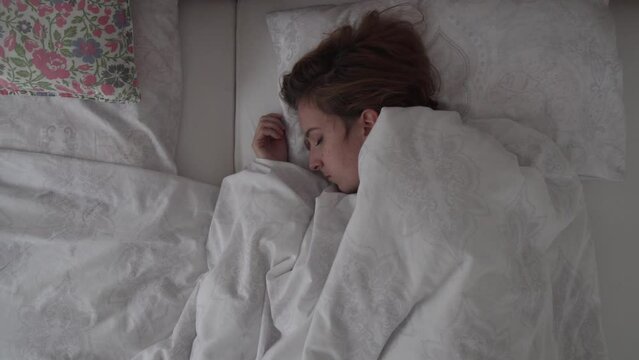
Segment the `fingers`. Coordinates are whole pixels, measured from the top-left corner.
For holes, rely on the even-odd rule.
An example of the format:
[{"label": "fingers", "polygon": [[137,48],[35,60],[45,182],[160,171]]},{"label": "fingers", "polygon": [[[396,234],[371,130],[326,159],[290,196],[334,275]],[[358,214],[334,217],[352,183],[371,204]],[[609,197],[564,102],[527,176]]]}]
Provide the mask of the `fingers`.
[{"label": "fingers", "polygon": [[283,120],[283,118],[282,114],[274,113],[270,113],[261,116],[260,119],[268,117],[271,118],[275,118],[281,120]]},{"label": "fingers", "polygon": [[282,139],[284,138],[284,134],[280,131],[277,130],[273,128],[266,127],[262,127],[259,131],[258,140],[263,140],[264,137],[268,136],[277,139]]},{"label": "fingers", "polygon": [[267,135],[271,136],[278,139],[284,138],[286,135],[286,130],[285,126],[282,121],[280,116],[277,114],[270,114],[268,115],[262,116],[256,130],[256,134],[260,137]]},{"label": "fingers", "polygon": [[271,124],[282,129],[284,132],[285,130],[285,126],[282,119],[281,115],[277,114],[270,114],[260,117],[260,123],[266,123]]},{"label": "fingers", "polygon": [[261,158],[282,161],[287,161],[288,157],[288,152],[286,140],[286,128],[281,114],[271,113],[266,115],[261,116],[255,132],[252,146],[257,158]]}]

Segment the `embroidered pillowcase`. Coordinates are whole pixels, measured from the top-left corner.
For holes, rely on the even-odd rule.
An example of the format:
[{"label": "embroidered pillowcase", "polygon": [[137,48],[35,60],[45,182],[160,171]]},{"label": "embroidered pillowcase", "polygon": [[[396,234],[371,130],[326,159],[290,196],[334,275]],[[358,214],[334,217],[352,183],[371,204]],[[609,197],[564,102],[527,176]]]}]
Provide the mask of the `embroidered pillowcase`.
[{"label": "embroidered pillowcase", "polygon": [[112,102],[138,102],[140,97],[133,52],[133,24],[128,0],[0,0],[1,5],[0,18],[0,95],[13,95],[58,96]]},{"label": "embroidered pillowcase", "polygon": [[[625,170],[625,116],[622,98],[622,70],[617,54],[614,25],[606,0],[538,0],[534,1],[498,0],[452,1],[444,0],[372,0],[337,6],[324,5],[273,12],[266,17],[278,63],[278,79],[293,66],[298,59],[317,45],[322,38],[340,25],[356,23],[366,12],[376,9],[381,10],[400,5],[388,11],[417,25],[432,62],[439,72],[442,83],[438,99],[445,109],[457,110],[465,118],[509,118],[543,133],[555,141],[582,177],[621,180]],[[306,155],[301,139],[290,137],[288,150],[293,162],[306,166]],[[289,134],[298,134],[297,114],[282,104],[285,117],[292,129]]]}]

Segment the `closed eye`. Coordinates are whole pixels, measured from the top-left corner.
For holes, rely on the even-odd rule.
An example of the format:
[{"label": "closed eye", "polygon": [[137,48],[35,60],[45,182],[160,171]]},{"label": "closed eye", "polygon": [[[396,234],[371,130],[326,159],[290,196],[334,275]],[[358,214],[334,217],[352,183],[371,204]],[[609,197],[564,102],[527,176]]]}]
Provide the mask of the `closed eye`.
[{"label": "closed eye", "polygon": [[[317,140],[313,146],[316,147],[323,143],[323,136],[320,136]],[[306,149],[310,151],[310,143],[307,137],[306,139],[305,137],[304,141],[304,145]]]}]

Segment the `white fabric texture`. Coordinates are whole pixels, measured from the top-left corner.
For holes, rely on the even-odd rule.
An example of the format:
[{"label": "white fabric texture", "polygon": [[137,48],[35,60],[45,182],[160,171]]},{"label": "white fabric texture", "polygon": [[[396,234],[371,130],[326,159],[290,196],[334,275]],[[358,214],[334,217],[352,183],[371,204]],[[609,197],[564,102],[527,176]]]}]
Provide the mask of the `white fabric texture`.
[{"label": "white fabric texture", "polygon": [[333,186],[323,191],[324,181],[294,164],[257,159],[246,170],[224,179],[207,243],[209,269],[184,311],[184,320],[174,330],[172,341],[141,353],[137,359],[153,359],[156,354],[173,352],[172,344],[193,343],[191,354],[171,359],[499,359],[607,359],[601,327],[596,268],[579,177],[555,144],[543,135],[504,118],[472,122],[471,126],[463,125],[458,113],[418,108],[384,108],[359,155],[360,186],[357,195],[336,193]]},{"label": "white fabric texture", "polygon": [[[82,160],[60,156],[0,149],[0,359],[130,359],[139,351],[169,338],[200,275],[206,271],[206,241],[218,188],[171,175],[127,166]],[[190,349],[174,349],[188,353]]]},{"label": "white fabric texture", "polygon": [[53,97],[15,96],[0,96],[0,148],[32,151],[130,165],[166,172],[175,173],[174,155],[177,142],[182,104],[182,81],[178,25],[178,0],[134,0],[132,4],[136,66],[140,83],[141,101],[136,104],[110,104],[91,101]]},{"label": "white fabric texture", "polygon": [[[544,133],[556,142],[581,176],[613,180],[622,180],[625,169],[625,116],[622,98],[622,70],[617,54],[614,24],[606,2],[599,0],[536,0],[530,1],[500,0],[459,1],[439,0],[372,0],[336,6],[325,5],[269,13],[267,20],[278,62],[277,77],[289,71],[297,60],[316,46],[323,37],[339,26],[356,23],[366,12],[375,9],[381,10],[400,4],[405,4],[388,11],[414,23],[423,40],[430,58],[441,77],[441,90],[438,98],[444,108],[460,112],[464,119],[506,117]],[[306,166],[306,156],[295,113],[282,102],[283,112],[290,128],[289,135],[291,159],[301,166]]]}]

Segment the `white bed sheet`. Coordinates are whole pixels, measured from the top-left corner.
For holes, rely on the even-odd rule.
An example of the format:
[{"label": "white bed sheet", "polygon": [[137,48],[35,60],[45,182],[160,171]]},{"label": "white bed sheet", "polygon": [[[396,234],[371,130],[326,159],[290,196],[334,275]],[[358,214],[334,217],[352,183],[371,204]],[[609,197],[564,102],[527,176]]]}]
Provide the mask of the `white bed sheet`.
[{"label": "white bed sheet", "polygon": [[199,277],[206,269],[205,244],[218,188],[169,174],[127,166],[12,150],[0,150],[0,359],[129,359],[139,351],[168,337]]}]

